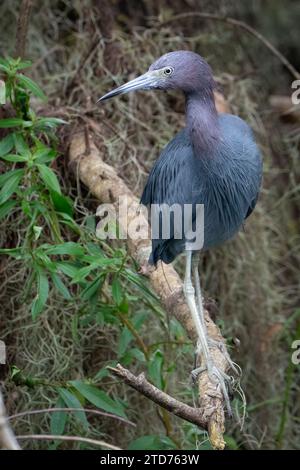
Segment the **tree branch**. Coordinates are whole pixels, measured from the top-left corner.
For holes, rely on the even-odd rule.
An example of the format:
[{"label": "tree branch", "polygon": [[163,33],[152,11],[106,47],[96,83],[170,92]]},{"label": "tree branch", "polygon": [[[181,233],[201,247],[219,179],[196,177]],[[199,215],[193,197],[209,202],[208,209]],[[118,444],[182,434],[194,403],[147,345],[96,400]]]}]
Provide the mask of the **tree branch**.
[{"label": "tree branch", "polygon": [[280,51],[266,38],[262,34],[246,23],[242,21],[237,19],[219,15],[210,13],[195,11],[197,12],[188,12],[179,14],[172,17],[158,24],[161,26],[165,26],[172,22],[188,18],[200,18],[204,20],[211,20],[225,23],[226,24],[243,30],[257,39],[269,50],[296,79],[300,79],[300,73],[296,69]]},{"label": "tree branch", "polygon": [[[147,218],[139,213],[139,201],[129,189],[123,180],[119,177],[114,169],[103,161],[101,153],[94,144],[92,136],[88,135],[90,145],[86,146],[86,135],[84,131],[80,131],[71,137],[69,153],[70,165],[74,172],[100,202],[110,203],[117,205],[126,198],[128,209],[126,214],[119,214],[118,225],[126,232],[125,227],[139,225],[144,227],[148,226]],[[166,265],[160,262],[156,269],[147,269],[149,255],[151,251],[151,239],[131,238],[129,233],[126,242],[129,253],[146,271],[153,289],[160,299],[165,310],[179,321],[192,341],[196,341],[197,334],[194,328],[194,324],[184,298],[182,281],[172,265]],[[208,430],[212,445],[218,449],[223,449],[225,445],[223,435],[225,428],[225,401],[217,383],[210,379],[206,370],[198,376],[199,404],[199,409],[192,408],[195,418],[199,415],[203,416],[202,427]],[[205,318],[208,334],[212,340],[211,353],[215,364],[225,375],[229,368],[228,355],[224,339],[221,334],[219,328],[213,323],[206,309]],[[197,367],[203,366],[203,358],[200,353],[197,357]]]},{"label": "tree branch", "polygon": [[173,414],[202,428],[206,428],[207,423],[203,414],[199,408],[195,408],[183,403],[157,388],[149,382],[147,380],[144,373],[142,373],[136,376],[127,369],[118,364],[115,368],[111,367],[106,367],[111,373],[120,378],[128,385],[152,401]]}]

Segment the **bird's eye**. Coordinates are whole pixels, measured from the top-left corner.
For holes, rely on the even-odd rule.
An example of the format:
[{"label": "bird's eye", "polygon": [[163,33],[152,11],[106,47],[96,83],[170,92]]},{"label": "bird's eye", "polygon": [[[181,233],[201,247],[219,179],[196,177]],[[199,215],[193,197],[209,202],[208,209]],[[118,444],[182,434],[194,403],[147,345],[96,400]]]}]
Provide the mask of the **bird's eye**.
[{"label": "bird's eye", "polygon": [[169,76],[173,73],[174,69],[171,67],[166,67],[164,70],[164,75]]}]

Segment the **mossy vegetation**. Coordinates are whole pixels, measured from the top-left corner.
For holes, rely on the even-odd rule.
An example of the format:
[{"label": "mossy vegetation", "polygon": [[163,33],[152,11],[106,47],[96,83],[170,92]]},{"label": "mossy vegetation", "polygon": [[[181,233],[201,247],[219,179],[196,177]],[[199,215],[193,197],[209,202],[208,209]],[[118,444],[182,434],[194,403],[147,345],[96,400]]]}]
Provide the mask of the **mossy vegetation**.
[{"label": "mossy vegetation", "polygon": [[[177,94],[143,93],[106,104],[105,112],[95,101],[109,89],[146,70],[153,61],[164,52],[177,49],[191,49],[203,55],[211,64],[217,81],[233,112],[244,118],[254,128],[264,159],[264,184],[258,206],[241,233],[234,240],[203,256],[201,270],[205,295],[217,301],[216,318],[231,348],[232,357],[243,369],[242,386],[247,398],[247,415],[242,430],[240,426],[241,400],[235,399],[237,419],[227,423],[227,444],[230,449],[252,449],[299,448],[299,366],[291,366],[292,341],[299,338],[300,311],[299,306],[299,123],[282,122],[268,100],[272,94],[290,95],[293,77],[259,40],[223,23],[189,18],[167,23],[176,14],[197,9],[197,2],[127,2],[47,0],[35,4],[28,28],[26,62],[12,60],[16,25],[19,1],[3,1],[0,7],[1,40],[0,51],[0,74],[6,85],[6,104],[0,107],[0,139],[1,293],[0,338],[7,344],[8,362],[1,370],[8,414],[57,407],[79,408],[79,411],[31,414],[16,417],[10,422],[16,434],[67,434],[99,439],[123,448],[186,449],[209,449],[206,434],[195,427],[163,412],[109,375],[106,366],[120,361],[134,371],[145,370],[157,386],[192,403],[192,389],[188,380],[194,350],[179,324],[165,316],[158,301],[128,255],[124,242],[102,243],[95,236],[97,202],[69,169],[67,156],[70,133],[83,124],[91,132],[106,161],[115,167],[133,191],[140,194],[147,175],[160,150],[184,123],[183,98]],[[237,6],[235,2],[204,2],[200,10],[242,19],[261,31],[299,68],[296,58],[297,2],[254,2]],[[21,442],[27,448],[93,448],[85,443],[28,441]],[[82,411],[87,407],[113,413],[137,425]]]}]

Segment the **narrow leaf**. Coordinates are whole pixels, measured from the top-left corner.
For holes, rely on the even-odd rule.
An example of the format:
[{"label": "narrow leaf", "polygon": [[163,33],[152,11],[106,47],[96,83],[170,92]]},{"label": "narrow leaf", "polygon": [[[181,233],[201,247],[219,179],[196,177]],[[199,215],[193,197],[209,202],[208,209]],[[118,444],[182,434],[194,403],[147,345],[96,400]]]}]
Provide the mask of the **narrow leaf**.
[{"label": "narrow leaf", "polygon": [[7,128],[18,127],[23,125],[27,122],[20,118],[7,118],[5,119],[0,119],[0,128]]},{"label": "narrow leaf", "polygon": [[20,133],[16,133],[12,136],[14,137],[14,141],[17,152],[18,153],[28,158],[31,154],[29,147],[22,135]]},{"label": "narrow leaf", "polygon": [[78,267],[71,263],[65,262],[56,262],[56,267],[57,265],[58,270],[66,275],[71,278],[73,278],[77,275],[79,270]]},{"label": "narrow leaf", "polygon": [[[58,411],[51,413],[51,417],[50,426],[51,434],[56,435],[62,435],[64,432],[65,427],[67,419],[67,413],[64,411]],[[61,408],[65,407],[65,403],[61,397],[56,401],[55,408]]]},{"label": "narrow leaf", "polygon": [[163,355],[158,349],[152,356],[150,362],[149,360],[148,371],[149,375],[152,381],[158,388],[163,389],[164,387],[164,383],[162,377]]},{"label": "narrow leaf", "polygon": [[42,245],[46,247],[46,253],[49,255],[67,255],[80,256],[84,255],[85,250],[84,249],[80,244],[73,242],[64,242],[66,243],[59,244],[52,246],[47,247],[47,245]]},{"label": "narrow leaf", "polygon": [[101,284],[102,280],[102,278],[100,277],[95,278],[92,282],[88,283],[87,287],[83,290],[81,296],[83,300],[87,300],[91,298],[98,290]]},{"label": "narrow leaf", "polygon": [[76,396],[68,390],[64,388],[59,388],[58,391],[60,396],[68,408],[77,408],[80,410],[79,411],[74,412],[74,414],[76,418],[84,427],[86,429],[89,427],[85,412],[82,410],[82,406],[80,402]]},{"label": "narrow leaf", "polygon": [[0,141],[0,156],[1,156],[5,155],[11,151],[14,145],[14,143],[13,134],[9,134]]},{"label": "narrow leaf", "polygon": [[125,414],[122,406],[114,400],[109,397],[105,392],[92,385],[90,385],[78,380],[74,380],[69,382],[79,393],[91,403],[97,407],[111,413],[116,414],[125,418]]},{"label": "narrow leaf", "polygon": [[32,307],[32,316],[34,320],[43,309],[46,303],[48,297],[49,291],[49,286],[48,279],[46,274],[42,269],[38,269],[37,274],[37,295],[33,302]]},{"label": "narrow leaf", "polygon": [[58,212],[68,214],[71,218],[73,215],[73,209],[71,200],[67,197],[55,191],[51,190],[50,192],[50,196],[52,200],[53,204],[55,208]]},{"label": "narrow leaf", "polygon": [[123,295],[122,294],[122,290],[120,282],[118,277],[115,277],[112,283],[112,295],[114,300],[117,305],[119,305],[121,304]]},{"label": "narrow leaf", "polygon": [[2,158],[2,159],[9,162],[23,162],[23,163],[28,161],[28,159],[24,156],[18,155],[8,154],[0,157]]},{"label": "narrow leaf", "polygon": [[72,299],[72,297],[68,289],[65,285],[57,273],[51,273],[51,276],[54,284],[57,290],[62,294],[65,299],[70,300]]},{"label": "narrow leaf", "polygon": [[33,80],[26,76],[22,74],[18,74],[17,77],[19,81],[25,88],[29,90],[36,96],[44,101],[47,101],[47,97],[46,96],[42,90]]},{"label": "narrow leaf", "polygon": [[38,164],[37,166],[39,170],[41,177],[48,188],[53,190],[61,194],[61,191],[59,182],[55,173],[50,168],[43,164]]},{"label": "narrow leaf", "polygon": [[10,175],[9,177],[4,184],[0,192],[0,204],[2,204],[7,200],[8,200],[13,193],[17,190],[19,183],[22,177],[23,177],[24,171],[23,169],[17,169],[19,170],[14,170]]},{"label": "narrow leaf", "polygon": [[7,216],[10,212],[13,207],[17,204],[17,201],[15,200],[9,200],[7,201],[1,205],[0,206],[0,220],[1,220]]}]

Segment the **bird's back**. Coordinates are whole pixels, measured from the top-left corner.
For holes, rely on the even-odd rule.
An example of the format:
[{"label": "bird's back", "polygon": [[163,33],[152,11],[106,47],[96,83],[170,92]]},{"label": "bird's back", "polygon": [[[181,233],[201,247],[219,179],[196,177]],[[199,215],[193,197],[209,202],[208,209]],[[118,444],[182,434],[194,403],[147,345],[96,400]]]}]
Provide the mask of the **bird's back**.
[{"label": "bird's back", "polygon": [[[156,162],[150,174],[141,199],[142,204],[148,206],[165,204],[169,206],[176,204],[182,207],[186,204],[192,204],[194,209],[197,204],[204,204],[204,250],[228,240],[238,231],[246,217],[252,212],[256,203],[261,182],[262,172],[262,166],[261,157],[250,128],[241,118],[228,114],[219,114],[220,139],[217,144],[196,154],[192,147],[188,131],[184,129],[176,135],[165,148]],[[160,237],[152,240],[152,253],[149,261],[156,264],[159,259],[167,263],[172,262],[176,256],[185,249],[185,238],[180,239],[174,238],[175,226],[171,224],[170,236],[166,239]]]}]

